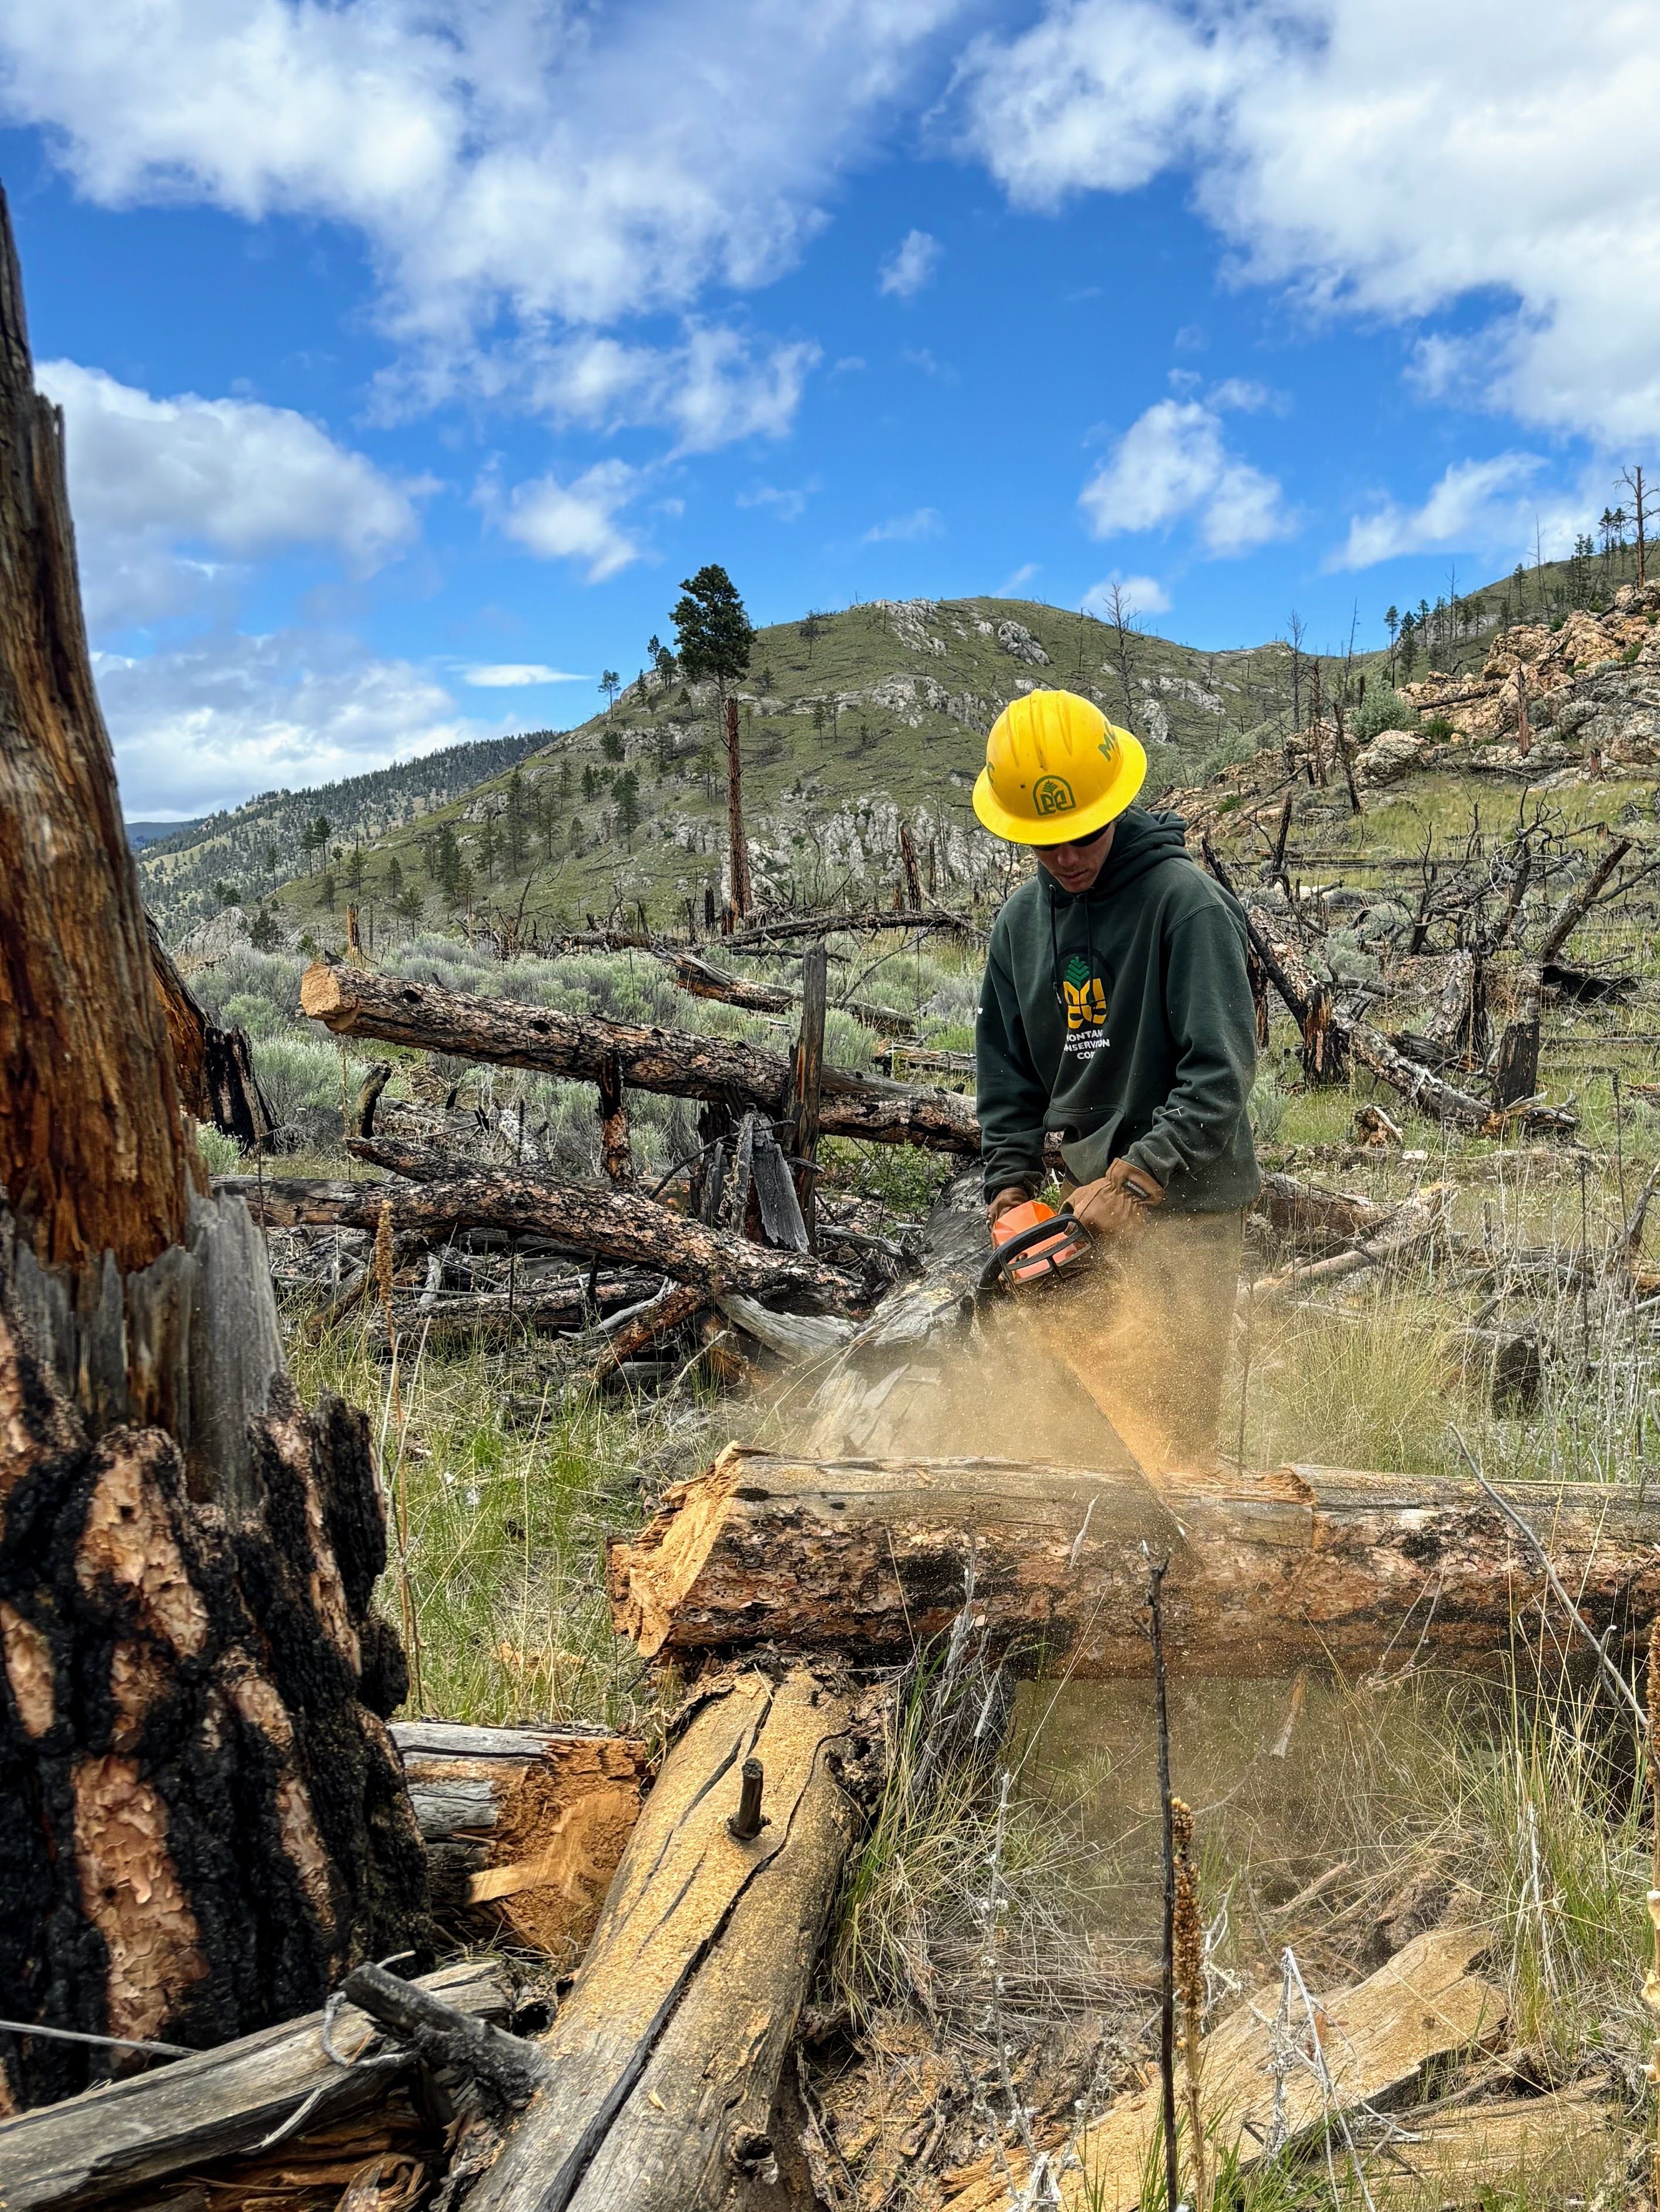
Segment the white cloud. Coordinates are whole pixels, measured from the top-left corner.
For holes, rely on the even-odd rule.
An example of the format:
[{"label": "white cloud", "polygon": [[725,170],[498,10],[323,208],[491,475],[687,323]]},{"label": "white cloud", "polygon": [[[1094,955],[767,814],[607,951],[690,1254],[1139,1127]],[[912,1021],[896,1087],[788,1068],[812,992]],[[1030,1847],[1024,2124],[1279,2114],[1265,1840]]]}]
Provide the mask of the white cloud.
[{"label": "white cloud", "polygon": [[1224,404],[1241,404],[1239,387],[1225,387],[1211,400],[1170,398],[1154,404],[1129,428],[1079,496],[1096,537],[1165,527],[1192,515],[1206,550],[1217,557],[1236,555],[1288,533],[1292,527],[1278,482],[1231,453],[1225,445],[1220,410]]},{"label": "white cloud", "polygon": [[805,511],[807,498],[817,486],[793,487],[777,487],[767,484],[749,492],[740,492],[736,496],[736,504],[742,508],[764,507],[772,510],[781,521],[798,520]]},{"label": "white cloud", "polygon": [[441,684],[410,662],[365,659],[356,641],[286,633],[258,637],[215,635],[183,649],[131,659],[104,653],[94,655],[94,673],[115,748],[124,810],[130,817],[199,812],[240,803],[252,790],[283,786],[296,788],[383,766],[393,759],[494,733],[500,726],[467,720]]},{"label": "white cloud", "polygon": [[539,664],[488,664],[469,666],[462,671],[463,680],[472,688],[507,689],[590,680],[584,677]]},{"label": "white cloud", "polygon": [[992,596],[1000,598],[1015,596],[1040,573],[1040,564],[1034,562],[1026,562],[1019,564],[994,587]]},{"label": "white cloud", "polygon": [[371,243],[392,323],[407,335],[445,344],[469,342],[503,309],[533,334],[550,322],[602,323],[643,309],[684,307],[710,282],[751,287],[780,272],[823,222],[818,203],[845,162],[863,155],[962,0],[831,0],[809,11],[762,0],[648,1],[608,11],[519,0],[434,9],[419,0],[0,0],[4,112],[47,129],[80,191],[101,204],[204,201],[251,219],[289,211],[353,225]]},{"label": "white cloud", "polygon": [[98,370],[59,359],[40,365],[37,380],[64,410],[69,482],[90,619],[95,626],[156,619],[198,602],[226,574],[220,555],[238,562],[299,547],[319,547],[337,554],[353,574],[369,574],[412,541],[419,528],[411,495],[430,487],[398,483],[296,411],[241,400],[152,397]]},{"label": "white cloud", "polygon": [[915,542],[943,534],[944,522],[937,510],[923,506],[906,514],[891,517],[865,532],[863,541],[867,544],[887,542]]},{"label": "white cloud", "polygon": [[1122,609],[1128,619],[1169,612],[1173,603],[1163,585],[1151,576],[1136,574],[1124,575],[1116,571],[1090,589],[1081,602],[1085,611],[1104,617],[1110,607],[1113,585],[1118,585]]},{"label": "white cloud", "polygon": [[1535,506],[1524,495],[1543,463],[1537,456],[1509,452],[1484,461],[1466,461],[1449,465],[1420,507],[1409,509],[1389,500],[1370,515],[1352,517],[1347,538],[1328,565],[1342,569],[1359,569],[1402,555],[1442,548],[1483,550],[1497,547],[1511,550],[1531,535]]},{"label": "white cloud", "polygon": [[1193,172],[1200,208],[1240,252],[1243,274],[1292,288],[1310,307],[1408,322],[1468,303],[1483,320],[1475,336],[1433,334],[1420,368],[1527,422],[1623,444],[1660,431],[1660,185],[1642,118],[1660,102],[1660,4],[1639,0],[1595,11],[1478,0],[1450,9],[1434,0],[1308,0],[1191,9],[1171,0],[1053,0],[1032,28],[976,42],[961,73],[968,141],[1021,205],[1048,207],[1081,190],[1128,191],[1172,167]]},{"label": "white cloud", "polygon": [[567,485],[551,475],[518,484],[503,498],[492,482],[481,486],[480,501],[505,534],[542,559],[569,559],[584,564],[588,582],[604,581],[642,556],[642,547],[618,526],[616,517],[640,494],[642,473],[614,459],[594,465]]},{"label": "white cloud", "polygon": [[927,232],[914,228],[879,268],[879,293],[907,301],[925,288],[935,274],[943,252],[938,240]]}]

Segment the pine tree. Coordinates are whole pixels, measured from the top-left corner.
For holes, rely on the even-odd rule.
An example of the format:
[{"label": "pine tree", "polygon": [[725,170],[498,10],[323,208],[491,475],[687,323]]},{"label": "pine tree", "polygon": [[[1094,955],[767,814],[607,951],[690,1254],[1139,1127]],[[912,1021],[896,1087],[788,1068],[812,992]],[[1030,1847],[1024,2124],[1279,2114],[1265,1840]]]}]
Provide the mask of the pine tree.
[{"label": "pine tree", "polygon": [[616,781],[614,793],[617,806],[617,823],[625,840],[631,845],[632,834],[639,825],[642,817],[638,775],[632,769],[624,771]]}]

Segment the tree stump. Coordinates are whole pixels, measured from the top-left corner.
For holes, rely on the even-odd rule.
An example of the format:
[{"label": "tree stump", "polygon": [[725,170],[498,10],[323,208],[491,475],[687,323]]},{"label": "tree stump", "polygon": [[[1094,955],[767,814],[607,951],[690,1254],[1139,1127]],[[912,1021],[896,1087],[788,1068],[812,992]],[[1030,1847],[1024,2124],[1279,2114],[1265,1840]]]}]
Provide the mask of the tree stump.
[{"label": "tree stump", "polygon": [[[315,2005],[359,1958],[403,1948],[424,1908],[424,1856],[386,1719],[404,1692],[400,1646],[369,1605],[386,1553],[381,1506],[364,1419],[333,1400],[307,1414],[285,1377],[264,1245],[240,1200],[212,1198],[187,1125],[82,623],[58,412],[34,392],[10,222],[0,200],[0,1980],[9,2015],[93,2034],[210,2045]],[[0,2106],[58,2098],[112,2070],[108,2051],[10,2034],[0,2039]]]}]

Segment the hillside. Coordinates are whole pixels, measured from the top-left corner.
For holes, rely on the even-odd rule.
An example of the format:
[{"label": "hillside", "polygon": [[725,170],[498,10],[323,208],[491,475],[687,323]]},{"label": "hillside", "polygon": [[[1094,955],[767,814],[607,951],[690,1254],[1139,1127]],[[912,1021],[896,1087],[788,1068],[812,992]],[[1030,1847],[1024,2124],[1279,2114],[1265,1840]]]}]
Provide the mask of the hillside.
[{"label": "hillside", "polygon": [[[757,896],[820,902],[887,895],[900,869],[899,820],[909,825],[927,886],[984,896],[1007,881],[1008,854],[977,830],[969,798],[990,720],[1008,699],[1043,683],[1084,691],[1147,744],[1151,793],[1204,782],[1305,723],[1316,667],[1325,698],[1398,680],[1414,689],[1435,671],[1459,680],[1481,669],[1496,631],[1514,623],[1560,626],[1572,610],[1607,606],[1636,566],[1631,547],[1591,555],[1528,568],[1477,588],[1406,611],[1396,649],[1340,657],[1295,651],[1284,641],[1220,653],[1188,647],[1143,630],[1024,600],[875,601],[761,629],[740,699],[745,801]],[[140,860],[148,901],[175,939],[234,902],[245,917],[268,905],[267,934],[334,942],[349,898],[378,935],[510,910],[539,933],[641,902],[660,921],[725,894],[725,750],[713,690],[651,671],[625,688],[611,709],[564,733],[538,732],[450,750],[305,793],[274,793],[147,846]],[[301,842],[319,814],[331,826],[326,851]],[[218,937],[235,938],[246,925],[229,915]]]},{"label": "hillside", "polygon": [[225,890],[252,905],[292,878],[310,855],[301,841],[321,816],[335,846],[373,840],[393,825],[419,819],[512,766],[547,740],[550,732],[542,731],[448,748],[357,776],[297,792],[284,789],[260,794],[235,809],[177,824],[129,822],[128,839],[140,853],[141,878],[147,902],[169,933],[176,935],[228,903]]}]

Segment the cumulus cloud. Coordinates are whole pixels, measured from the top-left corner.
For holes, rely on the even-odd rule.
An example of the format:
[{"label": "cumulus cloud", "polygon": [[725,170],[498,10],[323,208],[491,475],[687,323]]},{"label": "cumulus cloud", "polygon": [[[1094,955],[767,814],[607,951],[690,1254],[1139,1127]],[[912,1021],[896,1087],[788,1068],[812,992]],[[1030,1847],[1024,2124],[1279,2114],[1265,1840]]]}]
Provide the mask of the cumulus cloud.
[{"label": "cumulus cloud", "polygon": [[507,689],[590,680],[586,678],[540,664],[486,664],[469,666],[462,672],[464,681],[471,687],[487,689]]},{"label": "cumulus cloud", "polygon": [[90,619],[95,626],[158,619],[198,603],[225,574],[222,556],[237,562],[295,548],[313,547],[333,552],[356,576],[370,574],[405,547],[418,533],[413,495],[430,487],[398,483],[295,411],[241,400],[152,397],[98,370],[59,359],[40,366],[39,384],[64,410],[69,482]]},{"label": "cumulus cloud", "polygon": [[763,0],[708,0],[693,9],[661,0],[600,12],[524,0],[435,10],[414,0],[76,0],[45,10],[33,0],[0,0],[4,112],[54,133],[61,160],[84,196],[106,205],[194,198],[251,218],[290,211],[348,223],[368,237],[384,280],[388,318],[404,333],[444,343],[469,338],[504,308],[528,330],[551,320],[600,324],[642,309],[685,307],[708,282],[752,287],[786,268],[823,220],[819,204],[842,165],[863,153],[964,0],[832,0],[808,12]]},{"label": "cumulus cloud", "polygon": [[1511,548],[1531,534],[1535,509],[1524,494],[1543,464],[1539,456],[1509,452],[1484,461],[1468,460],[1448,466],[1421,505],[1414,509],[1389,500],[1370,514],[1352,518],[1347,539],[1328,564],[1341,569],[1361,569],[1398,556],[1442,548],[1481,550],[1494,547]]},{"label": "cumulus cloud", "polygon": [[1660,100],[1660,6],[1639,0],[1596,13],[1486,0],[1450,10],[1429,0],[1295,0],[1292,6],[1186,7],[1173,0],[1053,0],[1031,28],[977,41],[960,72],[966,139],[1020,205],[1048,208],[1081,191],[1128,191],[1171,168],[1192,173],[1200,207],[1237,251],[1243,274],[1290,288],[1313,309],[1409,321],[1470,304],[1482,320],[1475,333],[1432,334],[1420,370],[1533,423],[1590,434],[1613,445],[1660,430],[1660,188],[1639,118]]},{"label": "cumulus cloud", "polygon": [[938,511],[930,507],[921,507],[908,514],[890,518],[873,526],[865,532],[863,541],[867,544],[887,542],[916,542],[943,534],[944,523]]},{"label": "cumulus cloud", "polygon": [[251,790],[285,785],[294,789],[384,766],[393,759],[496,733],[500,725],[468,720],[433,676],[405,661],[365,658],[356,641],[288,632],[263,636],[210,636],[182,648],[137,658],[94,654],[94,674],[116,753],[124,809],[131,817],[197,813],[240,803]]},{"label": "cumulus cloud", "polygon": [[551,474],[516,485],[503,497],[491,482],[481,486],[480,499],[505,535],[542,559],[569,559],[583,566],[588,582],[604,581],[641,557],[643,548],[620,526],[617,518],[642,489],[642,473],[616,459],[596,465],[567,484]]},{"label": "cumulus cloud", "polygon": [[1149,575],[1122,575],[1116,570],[1090,589],[1082,601],[1085,611],[1104,617],[1110,611],[1113,586],[1118,586],[1121,607],[1126,619],[1169,612],[1173,603],[1161,582]]},{"label": "cumulus cloud", "polygon": [[943,251],[937,239],[926,232],[914,228],[880,267],[878,289],[884,295],[909,301],[927,286],[935,273]]},{"label": "cumulus cloud", "polygon": [[1225,441],[1222,406],[1240,404],[1248,387],[1225,387],[1209,400],[1171,398],[1154,404],[1126,432],[1079,495],[1093,535],[1101,538],[1169,526],[1191,516],[1206,550],[1217,557],[1237,555],[1288,533],[1293,526],[1278,482],[1231,451]]}]

